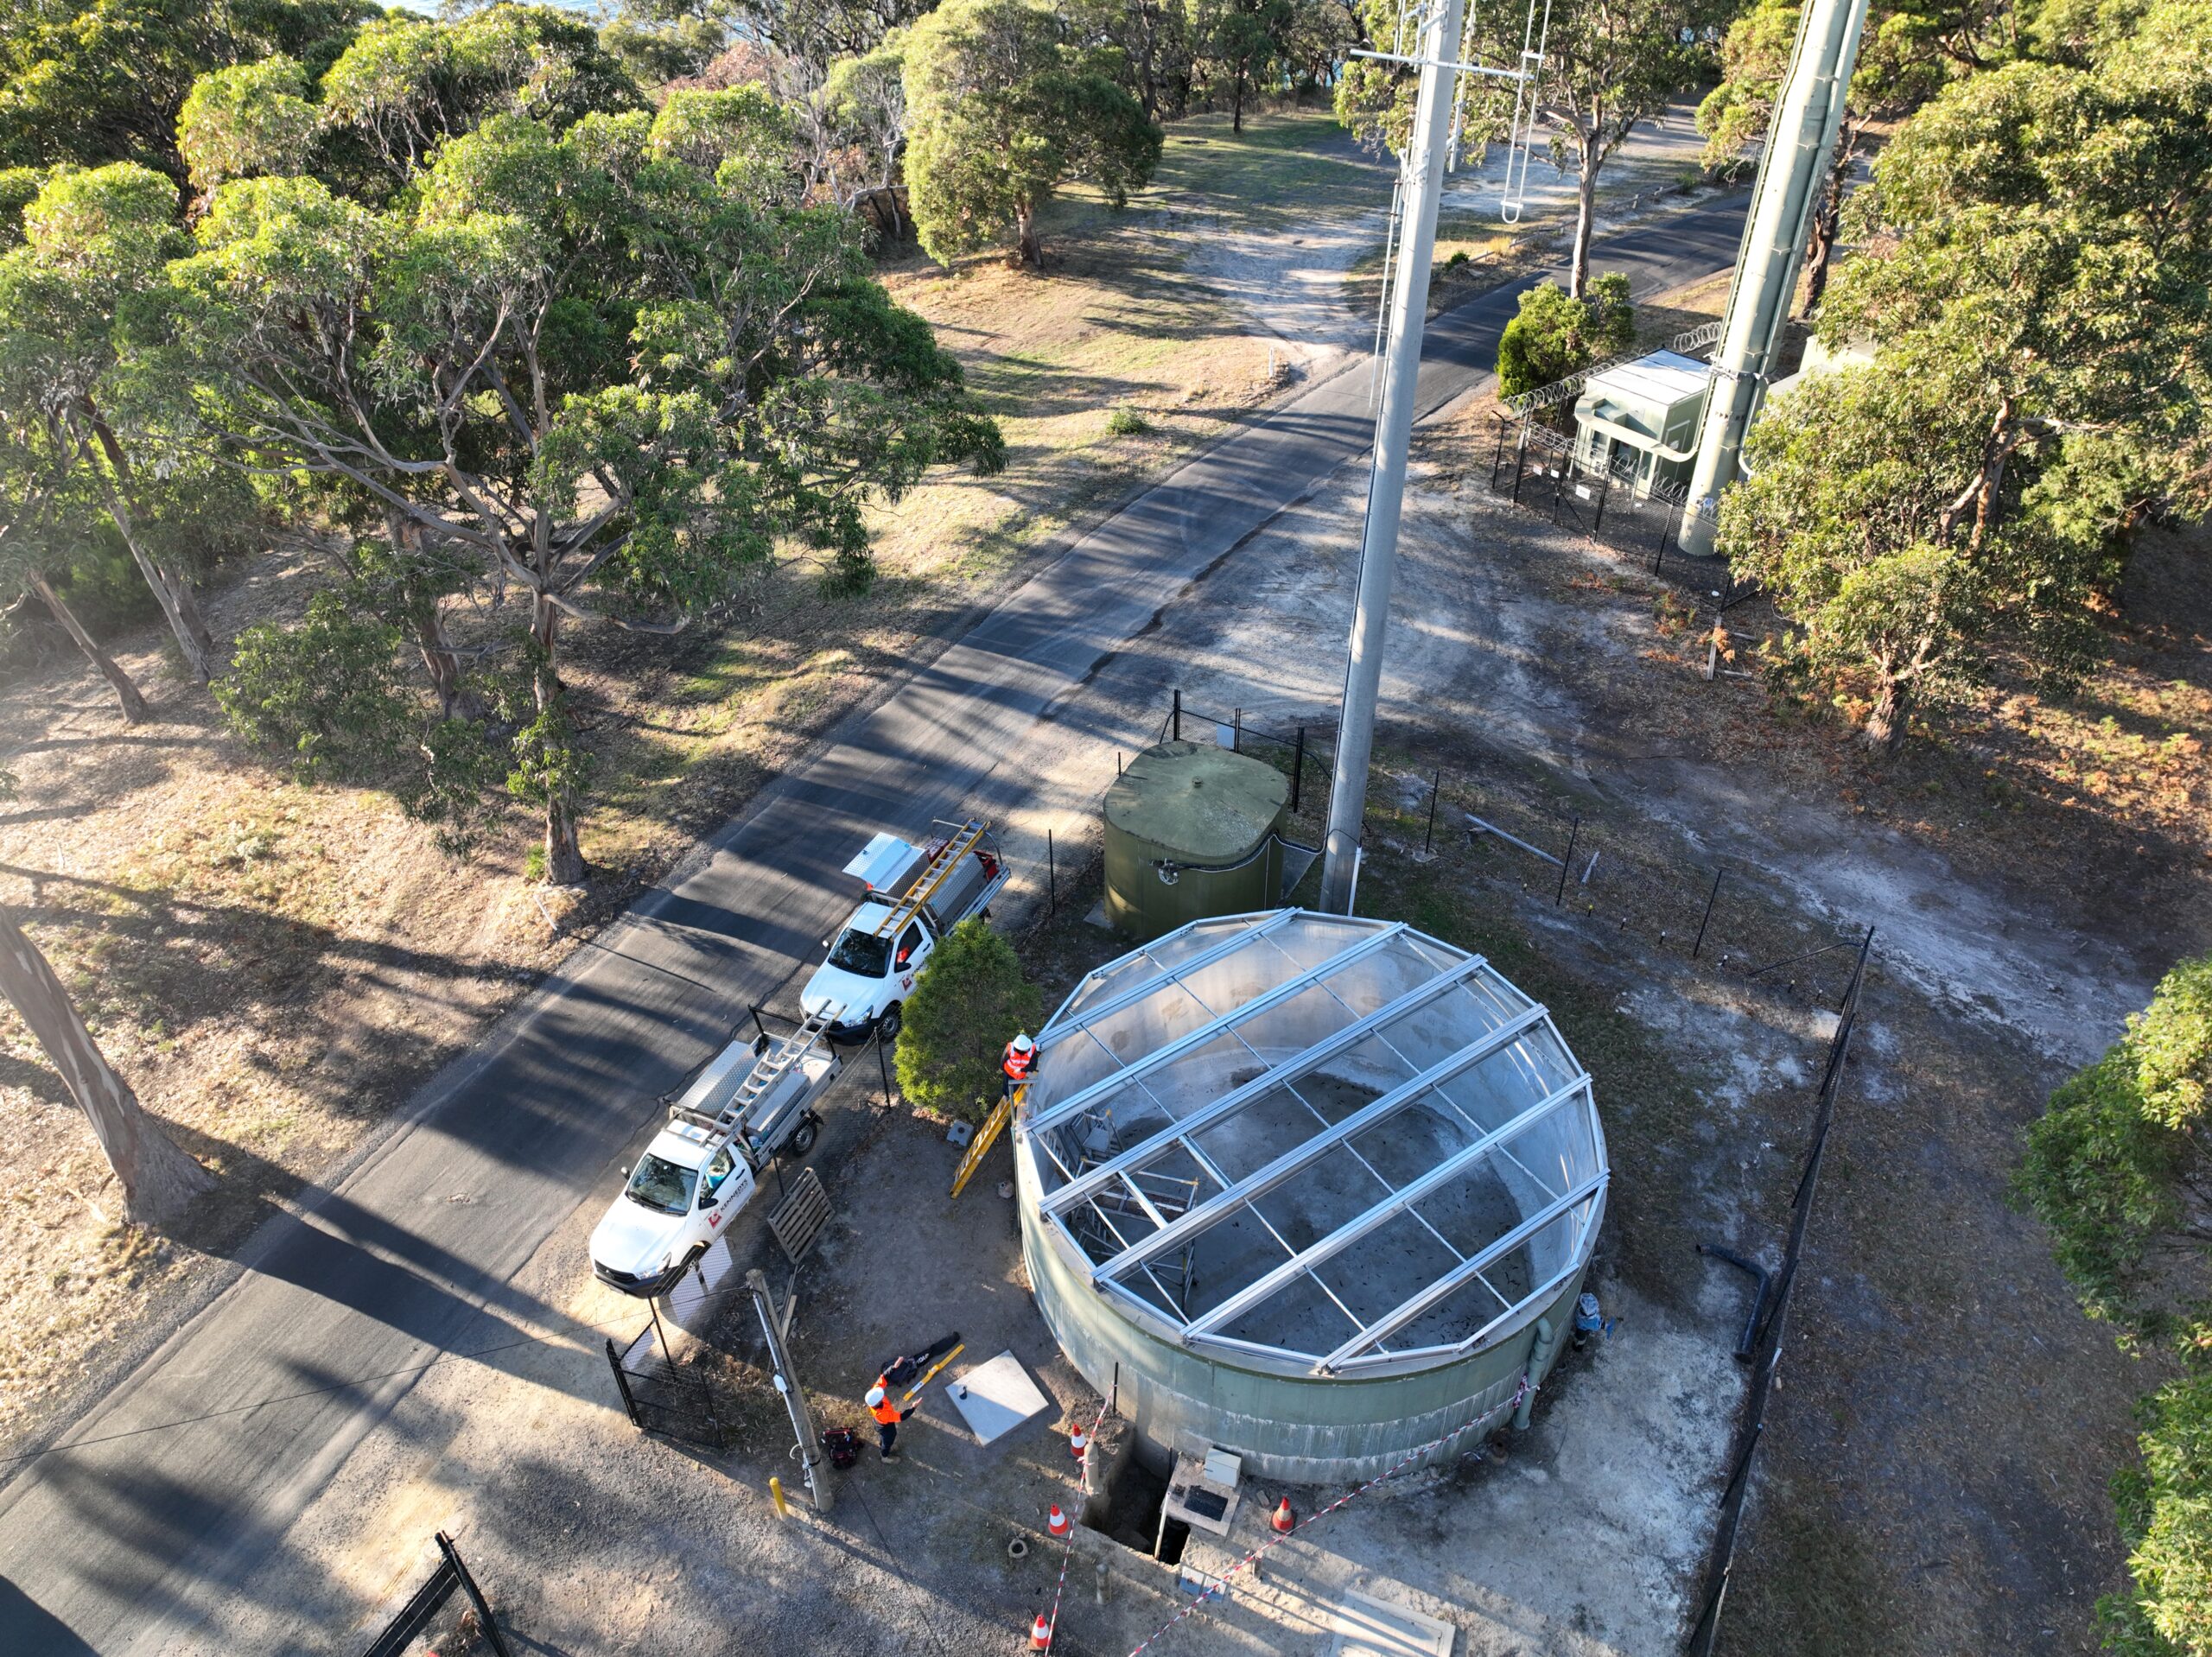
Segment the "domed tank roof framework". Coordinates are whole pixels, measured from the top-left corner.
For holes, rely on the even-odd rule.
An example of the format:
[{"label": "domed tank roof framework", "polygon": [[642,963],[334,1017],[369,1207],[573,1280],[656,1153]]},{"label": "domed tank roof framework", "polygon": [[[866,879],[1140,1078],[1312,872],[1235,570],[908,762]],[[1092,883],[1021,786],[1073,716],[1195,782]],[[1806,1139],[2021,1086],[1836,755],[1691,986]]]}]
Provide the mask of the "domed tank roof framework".
[{"label": "domed tank roof framework", "polygon": [[1266,1476],[1316,1480],[1376,1473],[1460,1426],[1497,1425],[1542,1374],[1561,1331],[1591,1257],[1610,1172],[1589,1078],[1538,1005],[1486,962],[1404,924],[1289,910],[1193,923],[1091,974],[1039,1036],[1042,1067],[1014,1128],[1024,1253],[1039,1308],[1070,1358],[1101,1391],[1118,1382],[1122,1412],[1158,1451],[1202,1443],[1235,1449]]}]

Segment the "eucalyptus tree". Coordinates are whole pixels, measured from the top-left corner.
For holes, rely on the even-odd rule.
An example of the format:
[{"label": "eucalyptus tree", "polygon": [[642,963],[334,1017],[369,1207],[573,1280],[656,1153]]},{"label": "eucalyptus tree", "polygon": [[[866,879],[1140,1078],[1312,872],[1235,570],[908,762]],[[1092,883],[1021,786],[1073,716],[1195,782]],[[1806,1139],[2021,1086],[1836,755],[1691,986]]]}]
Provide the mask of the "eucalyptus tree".
[{"label": "eucalyptus tree", "polygon": [[556,882],[582,878],[575,815],[589,762],[560,670],[564,628],[597,622],[671,632],[784,545],[809,550],[848,586],[868,577],[867,500],[901,493],[933,465],[962,459],[984,470],[1003,464],[1001,441],[922,320],[897,308],[868,275],[858,225],[842,211],[798,206],[797,180],[763,159],[747,111],[718,95],[677,93],[658,114],[588,114],[562,130],[529,116],[498,115],[445,142],[391,207],[346,200],[314,177],[247,179],[219,187],[195,232],[196,250],[171,266],[163,331],[150,350],[211,441],[257,471],[331,479],[446,556],[474,561],[526,611],[518,649],[526,696],[516,711],[506,784],[543,813],[544,867]]},{"label": "eucalyptus tree", "polygon": [[39,405],[35,378],[26,384],[17,378],[16,340],[0,336],[0,593],[36,599],[114,691],[126,723],[141,723],[149,714],[148,704],[136,683],[86,627],[54,584],[55,567],[67,564],[71,546],[70,524],[82,522],[72,498],[75,480],[67,435],[52,410]]},{"label": "eucalyptus tree", "polygon": [[394,177],[406,178],[424,165],[438,145],[496,114],[521,114],[560,129],[588,113],[642,106],[626,68],[602,45],[590,22],[553,7],[499,3],[446,23],[394,12],[361,29],[346,50],[321,78],[320,92],[326,120],[361,134]]},{"label": "eucalyptus tree", "polygon": [[1016,260],[1040,270],[1044,260],[1037,216],[1063,182],[1077,178],[1096,185],[1116,208],[1149,181],[1164,143],[1161,130],[1076,41],[1065,18],[1034,0],[950,0],[908,31],[903,60],[909,131],[905,168],[912,213],[924,251],[943,263],[957,253],[988,245],[1013,229]]},{"label": "eucalyptus tree", "polygon": [[[1535,91],[1536,130],[1547,139],[1554,163],[1575,175],[1577,216],[1571,246],[1568,295],[1583,299],[1589,280],[1589,251],[1595,228],[1597,186],[1604,168],[1630,135],[1664,113],[1672,99],[1695,86],[1709,71],[1713,55],[1703,33],[1726,16],[1725,0],[1580,0],[1552,9],[1546,33],[1546,53]],[[1336,105],[1339,119],[1369,142],[1402,150],[1411,115],[1414,77],[1399,66],[1354,60],[1338,82]],[[1461,143],[1472,151],[1504,135],[1516,105],[1512,84],[1484,79],[1472,86],[1463,106]],[[1472,10],[1465,48],[1484,63],[1510,67],[1522,51],[1525,13],[1503,8]],[[1399,15],[1397,0],[1361,0],[1361,16],[1370,39],[1393,41]]]},{"label": "eucalyptus tree", "polygon": [[2089,604],[2119,580],[2129,531],[2147,515],[2199,517],[2212,503],[2212,0],[2158,0],[2080,65],[2016,61],[1953,83],[1904,124],[1846,216],[1859,250],[1838,271],[1821,315],[1824,338],[1874,346],[1873,367],[1813,384],[1779,402],[1751,433],[1748,479],[1723,498],[1719,541],[1735,567],[1762,580],[1796,628],[1789,651],[1832,688],[1864,690],[1868,740],[1885,749],[1903,740],[1912,702],[1944,681],[2011,668],[2063,688],[2087,670],[2099,640]]},{"label": "eucalyptus tree", "polygon": [[185,173],[175,144],[178,112],[197,78],[218,67],[285,53],[318,73],[341,50],[354,29],[379,13],[371,0],[19,0],[0,9],[0,167],[66,164],[87,168],[118,161],[134,162],[181,180]]},{"label": "eucalyptus tree", "polygon": [[[1962,9],[1927,10],[1885,4],[1871,10],[1860,42],[1837,139],[1811,223],[1804,259],[1807,314],[1816,309],[1824,295],[1839,233],[1847,184],[1861,156],[1871,126],[1898,121],[1939,91],[1949,79],[1967,72],[1961,59],[1946,48],[1964,51],[1993,22],[1979,0]],[[1794,0],[1760,0],[1730,24],[1721,47],[1722,79],[1700,103],[1696,117],[1708,167],[1723,165],[1765,139],[1776,98],[1793,48],[1802,9]]]},{"label": "eucalyptus tree", "polygon": [[[72,1098],[85,1115],[123,1193],[123,1219],[130,1224],[157,1224],[176,1218],[194,1197],[215,1184],[213,1174],[175,1143],[145,1110],[131,1086],[113,1069],[47,956],[7,910],[0,907],[0,990],[57,1070]],[[0,800],[16,797],[18,781],[13,772],[0,768]]]},{"label": "eucalyptus tree", "polygon": [[90,170],[57,172],[22,211],[22,240],[0,255],[0,334],[6,335],[14,396],[51,422],[62,454],[115,525],[167,619],[189,672],[204,683],[217,667],[216,650],[188,573],[188,551],[153,507],[163,495],[177,498],[165,477],[142,474],[107,408],[111,392],[120,392],[128,371],[119,354],[118,324],[160,280],[166,260],[182,250],[175,186],[164,175],[133,163],[120,162]]}]

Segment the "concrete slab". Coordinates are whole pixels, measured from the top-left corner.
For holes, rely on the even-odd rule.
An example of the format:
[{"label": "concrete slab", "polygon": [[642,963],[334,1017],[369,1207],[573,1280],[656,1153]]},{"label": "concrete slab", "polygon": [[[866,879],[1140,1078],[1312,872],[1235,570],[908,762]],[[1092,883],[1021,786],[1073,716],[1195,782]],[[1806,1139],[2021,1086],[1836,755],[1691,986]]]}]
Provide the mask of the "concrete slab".
[{"label": "concrete slab", "polygon": [[1403,1605],[1354,1590],[1347,1595],[1347,1603],[1335,1614],[1340,1627],[1329,1649],[1328,1657],[1451,1657],[1457,1634],[1452,1625]]},{"label": "concrete slab", "polygon": [[988,1445],[1051,1406],[1010,1349],[965,1373],[948,1387],[948,1395],[980,1444]]}]

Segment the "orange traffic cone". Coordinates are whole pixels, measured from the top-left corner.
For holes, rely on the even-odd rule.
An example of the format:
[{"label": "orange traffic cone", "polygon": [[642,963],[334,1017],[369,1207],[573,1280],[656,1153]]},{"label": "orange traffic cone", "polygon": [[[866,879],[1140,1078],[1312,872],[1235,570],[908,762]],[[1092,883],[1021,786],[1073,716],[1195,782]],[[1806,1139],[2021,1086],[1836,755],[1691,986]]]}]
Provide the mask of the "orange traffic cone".
[{"label": "orange traffic cone", "polygon": [[1272,1518],[1272,1524],[1274,1530],[1280,1533],[1288,1533],[1294,1528],[1295,1520],[1287,1496],[1281,1500]]},{"label": "orange traffic cone", "polygon": [[1039,1613],[1033,1625],[1030,1639],[1030,1648],[1037,1652],[1049,1649],[1052,1638],[1052,1626],[1044,1614]]},{"label": "orange traffic cone", "polygon": [[1088,1438],[1084,1429],[1078,1424],[1071,1431],[1070,1442],[1071,1452],[1079,1461],[1085,1456],[1088,1445]]},{"label": "orange traffic cone", "polygon": [[1063,1511],[1056,1503],[1050,1507],[1048,1516],[1048,1532],[1055,1539],[1063,1539],[1069,1535],[1071,1527],[1070,1521]]}]

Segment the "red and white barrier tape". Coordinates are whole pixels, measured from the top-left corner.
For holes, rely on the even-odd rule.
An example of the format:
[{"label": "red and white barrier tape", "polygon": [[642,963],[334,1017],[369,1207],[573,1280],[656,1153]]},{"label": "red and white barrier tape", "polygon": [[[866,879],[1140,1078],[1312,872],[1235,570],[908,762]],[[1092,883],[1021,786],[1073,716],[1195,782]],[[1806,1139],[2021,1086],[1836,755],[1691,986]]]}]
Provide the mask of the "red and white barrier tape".
[{"label": "red and white barrier tape", "polygon": [[1267,1552],[1369,1490],[1400,1475],[1410,1463],[1468,1432],[1497,1414],[1517,1408],[1531,1389],[1524,1373],[1510,1403],[1488,1408],[1456,1428],[1413,1450],[1392,1467],[1296,1523],[1290,1531],[1277,1533],[1250,1552],[1153,1634],[1131,1650],[1128,1657],[1138,1657],[1226,1586],[1228,1580],[1255,1563]]},{"label": "red and white barrier tape", "polygon": [[[1068,1567],[1071,1556],[1076,1524],[1071,1522],[1064,1545],[1063,1559],[1047,1628],[1046,1653],[1049,1654],[1057,1635],[1058,1622]],[[1086,1486],[1087,1481],[1088,1456],[1096,1447],[1097,1438],[1107,1408],[1107,1401],[1103,1398],[1092,1428],[1086,1439],[1083,1468]]]}]

